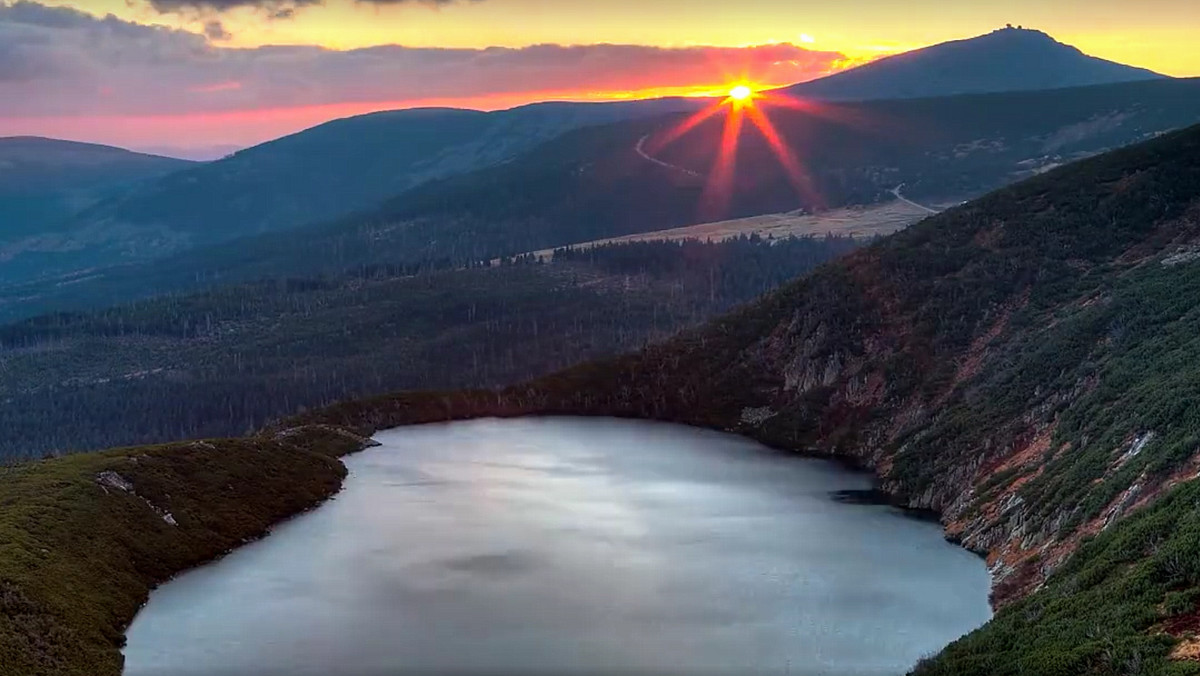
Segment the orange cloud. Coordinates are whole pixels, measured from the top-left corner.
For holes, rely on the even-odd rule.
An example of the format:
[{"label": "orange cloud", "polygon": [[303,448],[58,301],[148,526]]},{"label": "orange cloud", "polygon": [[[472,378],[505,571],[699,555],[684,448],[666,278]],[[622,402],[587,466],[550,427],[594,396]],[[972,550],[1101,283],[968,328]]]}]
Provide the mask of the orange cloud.
[{"label": "orange cloud", "polygon": [[[841,68],[846,56],[784,42],[744,47],[544,44],[518,48],[448,49],[391,45],[339,51],[315,46],[221,47],[202,34],[92,16],[82,11],[27,2],[11,6],[0,5],[0,31],[15,38],[10,49],[0,50],[0,73],[13,72],[14,77],[0,77],[0,134],[31,133],[146,147],[186,139],[202,145],[254,143],[335,117],[396,108],[438,105],[492,110],[543,100],[613,100],[725,92],[730,81],[748,81],[766,87],[806,81]],[[110,68],[96,69],[98,63],[121,64]]]}]

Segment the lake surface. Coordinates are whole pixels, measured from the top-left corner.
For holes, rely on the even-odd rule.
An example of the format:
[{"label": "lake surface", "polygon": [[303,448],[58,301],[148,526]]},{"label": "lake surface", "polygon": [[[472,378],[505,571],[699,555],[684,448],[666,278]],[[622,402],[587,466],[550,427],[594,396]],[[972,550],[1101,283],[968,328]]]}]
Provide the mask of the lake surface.
[{"label": "lake surface", "polygon": [[826,462],[789,457],[738,437],[666,424],[608,420],[562,418],[477,421],[399,429],[376,435],[383,445],[346,459],[351,472],[342,493],[324,506],[277,527],[269,537],[156,589],[128,632],[127,676],[378,675],[390,674],[749,673],[847,676],[903,673],[917,661],[989,619],[987,570],[981,559],[944,541],[937,524],[916,520],[885,506],[844,504],[831,499],[830,491],[870,488],[869,478]]}]

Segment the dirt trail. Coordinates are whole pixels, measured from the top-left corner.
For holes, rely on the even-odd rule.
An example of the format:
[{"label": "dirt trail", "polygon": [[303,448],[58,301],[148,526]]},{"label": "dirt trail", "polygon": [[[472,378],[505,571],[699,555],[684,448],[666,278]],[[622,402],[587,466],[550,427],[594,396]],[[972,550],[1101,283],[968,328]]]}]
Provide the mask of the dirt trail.
[{"label": "dirt trail", "polygon": [[662,167],[683,173],[690,176],[698,178],[704,178],[701,174],[683,167],[665,162],[654,157],[647,153],[645,149],[645,144],[650,135],[648,134],[641,138],[635,146],[635,150],[639,156],[648,161]]},{"label": "dirt trail", "polygon": [[889,191],[899,200],[916,208],[921,209],[930,214],[935,214],[940,213],[940,210],[934,209],[918,203],[907,198],[901,193],[904,183]]}]

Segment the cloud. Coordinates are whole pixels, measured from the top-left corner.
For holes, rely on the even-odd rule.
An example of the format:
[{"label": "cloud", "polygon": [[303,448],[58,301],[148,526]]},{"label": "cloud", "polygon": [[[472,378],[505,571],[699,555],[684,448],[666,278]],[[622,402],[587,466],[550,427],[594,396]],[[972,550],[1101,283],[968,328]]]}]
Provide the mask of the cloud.
[{"label": "cloud", "polygon": [[[0,114],[14,107],[14,97],[35,96],[43,99],[44,107],[52,109],[64,108],[69,101],[117,84],[122,70],[133,64],[151,67],[155,64],[199,62],[212,52],[205,36],[161,27],[146,26],[117,19],[111,15],[101,18],[71,8],[46,6],[23,0],[12,4],[0,4]],[[77,90],[55,89],[73,86],[83,87]],[[40,110],[43,106],[34,105],[29,108]]]},{"label": "cloud", "polygon": [[[297,11],[306,7],[324,4],[324,0],[148,0],[150,7],[161,13],[183,13],[214,14],[236,9],[247,8],[264,10],[269,18],[278,19],[291,19]],[[480,2],[484,0],[354,0],[361,4],[386,5],[421,5],[433,8],[439,8],[454,4],[467,4]]]},{"label": "cloud", "polygon": [[[124,118],[143,120],[156,116],[234,116],[238,119],[284,119],[292,109],[326,109],[348,114],[368,108],[420,105],[473,105],[471,101],[501,102],[505,105],[545,98],[601,98],[650,89],[709,87],[746,75],[756,81],[781,84],[811,79],[836,69],[845,56],[785,43],[743,48],[695,47],[672,48],[606,44],[575,46],[549,44],[518,48],[452,49],[381,46],[343,51],[302,45],[231,48],[214,44],[229,37],[224,25],[214,18],[205,25],[203,34],[92,15],[72,9],[48,7],[26,0],[6,5],[0,0],[0,134],[15,132],[14,119],[25,120],[21,129],[37,131],[39,120],[58,119],[56,130],[69,127],[69,119],[91,119],[96,126],[109,117],[115,127]],[[209,7],[232,6],[235,0],[206,0]],[[201,142],[225,142],[229,137],[200,139]]]},{"label": "cloud", "polygon": [[454,4],[464,4],[481,2],[485,0],[354,0],[363,4],[388,5],[415,4],[424,5],[437,8]]},{"label": "cloud", "polygon": [[34,2],[19,0],[11,4],[0,4],[0,22],[38,26],[50,28],[74,28],[91,24],[98,19],[92,15],[74,8],[64,7],[50,7]]},{"label": "cloud", "polygon": [[208,14],[249,7],[264,10],[273,18],[291,18],[297,10],[304,7],[323,4],[323,0],[149,0],[150,6],[161,13],[176,13],[191,12]]},{"label": "cloud", "polygon": [[211,40],[228,40],[234,36],[227,31],[221,21],[217,20],[210,20],[205,23],[204,28],[204,34]]}]

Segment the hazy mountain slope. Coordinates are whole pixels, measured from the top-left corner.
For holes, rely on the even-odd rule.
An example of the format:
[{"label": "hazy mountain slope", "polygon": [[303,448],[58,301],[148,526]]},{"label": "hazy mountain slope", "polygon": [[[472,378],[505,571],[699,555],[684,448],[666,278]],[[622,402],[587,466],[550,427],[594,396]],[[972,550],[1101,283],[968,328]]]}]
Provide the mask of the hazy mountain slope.
[{"label": "hazy mountain slope", "polygon": [[1077,48],[1060,43],[1044,33],[1033,30],[1007,28],[971,39],[949,42],[889,57],[815,81],[794,86],[785,91],[797,96],[836,101],[931,97],[961,94],[1066,88],[1161,78],[1154,72],[1085,55]]},{"label": "hazy mountain slope", "polygon": [[[724,115],[716,116],[665,148],[656,141],[681,122],[678,118],[580,130],[556,139],[504,166],[423,185],[356,219],[377,234],[381,224],[405,224],[395,230],[415,244],[413,233],[436,230],[439,249],[454,257],[487,251],[488,241],[526,251],[533,243],[562,244],[593,236],[611,236],[707,221],[803,208],[811,210],[890,198],[890,191],[902,183],[908,196],[932,199],[973,196],[1067,161],[1149,138],[1153,134],[1200,121],[1200,79],[1114,85],[1103,87],[824,106],[812,111],[775,107],[766,109],[781,138],[810,175],[811,190],[800,192],[761,135],[749,128],[740,137],[730,199],[723,209],[710,209],[707,190],[724,130]],[[636,151],[642,139],[657,160],[691,171],[692,175],[648,161]]]},{"label": "hazy mountain slope", "polygon": [[[720,144],[724,120],[716,117],[673,144],[656,150],[655,139],[680,122],[679,118],[652,119],[578,130],[542,145],[505,165],[425,184],[388,202],[380,209],[310,231],[306,240],[353,261],[355,240],[370,240],[370,250],[407,260],[445,256],[461,260],[711,220],[715,217],[738,216],[890,199],[890,190],[903,182],[910,197],[931,198],[977,194],[1066,161],[1148,138],[1156,133],[1200,121],[1200,80],[1177,80],[1058,91],[863,103],[830,107],[816,113],[775,108],[769,112],[783,139],[812,174],[813,194],[800,195],[759,134],[747,129],[741,138],[732,195],[724,212],[705,213],[705,184]],[[281,237],[238,243],[259,251],[258,261],[284,258],[268,251],[289,251]],[[648,133],[646,144],[660,160],[701,174],[692,176],[646,161],[635,149]]]},{"label": "hazy mountain slope", "polygon": [[8,137],[0,139],[0,261],[15,255],[17,250],[5,246],[14,240],[55,230],[68,217],[108,196],[117,190],[191,166],[191,162],[164,157],[136,153],[113,147],[33,137]]},{"label": "hazy mountain slope", "polygon": [[99,203],[71,220],[64,239],[21,242],[17,260],[0,261],[0,282],[19,281],[128,261],[147,260],[194,247],[257,233],[292,228],[341,216],[369,207],[425,181],[497,163],[574,127],[692,108],[697,101],[665,99],[634,104],[541,104],[492,113],[447,109],[419,109],[385,112],[333,121],[172,175]]},{"label": "hazy mountain slope", "polygon": [[417,420],[530,413],[616,414],[679,421],[735,430],[778,446],[849,458],[878,472],[883,489],[905,505],[939,511],[950,536],[987,555],[1001,611],[996,619],[921,668],[935,674],[1195,674],[1200,664],[1184,659],[1200,646],[1200,487],[1200,409],[1193,405],[1200,383],[1200,274],[1200,126],[1066,167],[948,211],[837,262],[713,324],[626,358],[580,367],[505,393],[470,393],[428,401],[418,394],[349,403],[293,421],[339,423],[364,431]]},{"label": "hazy mountain slope", "polygon": [[[711,220],[704,215],[705,180],[649,162],[636,152],[638,141],[650,134],[650,141],[680,120],[670,116],[576,130],[540,146],[506,164],[417,187],[375,211],[288,233],[273,233],[176,256],[154,264],[89,271],[85,277],[0,288],[0,318],[17,318],[63,309],[88,309],[164,292],[258,278],[334,274],[366,263],[451,265],[572,243]],[[739,152],[736,182],[727,212],[734,216],[786,211],[819,203],[825,206],[895,198],[889,192],[903,182],[905,195],[919,199],[961,198],[994,188],[1076,158],[1151,137],[1157,133],[1200,121],[1200,80],[1165,80],[1076,89],[840,105],[823,109],[821,115],[775,110],[771,113],[783,137],[811,171],[820,200],[802,198],[758,136],[748,131]],[[657,157],[700,173],[707,172],[719,143],[721,120],[716,120],[657,153]]]}]

